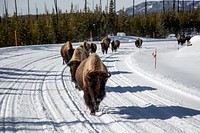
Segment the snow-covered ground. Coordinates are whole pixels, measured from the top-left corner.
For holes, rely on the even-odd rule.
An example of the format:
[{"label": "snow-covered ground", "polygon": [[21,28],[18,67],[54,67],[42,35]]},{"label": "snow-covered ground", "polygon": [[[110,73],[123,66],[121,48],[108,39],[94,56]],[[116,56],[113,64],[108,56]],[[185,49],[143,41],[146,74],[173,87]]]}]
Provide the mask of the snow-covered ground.
[{"label": "snow-covered ground", "polygon": [[[129,43],[121,43],[120,47],[116,53],[112,53],[110,48],[107,54],[102,55],[99,44],[97,52],[98,53],[112,75],[106,85],[106,96],[100,105],[100,110],[95,117],[90,115],[90,111],[85,105],[83,99],[83,92],[75,89],[70,77],[69,69],[66,65],[62,65],[62,59],[60,55],[60,48],[62,44],[4,48],[0,48],[0,132],[45,132],[49,133],[53,132],[76,133],[94,133],[119,133],[128,132],[132,133],[136,132],[141,133],[160,133],[164,132],[177,133],[200,133],[200,67],[200,46],[199,41],[194,42],[192,46],[178,46],[176,41],[147,41],[143,43],[142,49],[137,49],[133,42]],[[157,64],[155,69],[153,53],[157,50],[156,60]],[[73,43],[74,47],[80,44]]]}]

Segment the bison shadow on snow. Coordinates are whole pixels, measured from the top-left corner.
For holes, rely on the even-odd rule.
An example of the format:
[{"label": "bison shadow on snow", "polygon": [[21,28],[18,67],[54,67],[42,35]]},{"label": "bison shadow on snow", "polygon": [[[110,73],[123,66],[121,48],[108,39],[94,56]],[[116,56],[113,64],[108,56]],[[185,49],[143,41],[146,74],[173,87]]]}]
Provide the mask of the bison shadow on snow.
[{"label": "bison shadow on snow", "polygon": [[109,72],[113,75],[126,74],[132,74],[132,72],[122,71],[111,71],[113,72]]},{"label": "bison shadow on snow", "polygon": [[119,62],[121,60],[109,60],[105,59],[107,60],[101,60],[104,62]]},{"label": "bison shadow on snow", "polygon": [[124,87],[120,86],[112,87],[107,86],[106,89],[107,92],[115,92],[124,93],[129,92],[133,93],[145,91],[153,91],[158,89],[156,89],[151,87],[143,86],[139,86],[129,87],[131,86]]},{"label": "bison shadow on snow", "polygon": [[168,106],[158,107],[154,105],[151,105],[146,107],[132,106],[126,106],[116,107],[115,110],[110,111],[109,113],[114,114],[118,114],[122,116],[122,118],[129,119],[157,119],[164,120],[169,119],[173,117],[184,118],[191,117],[196,115],[200,115],[200,110],[197,110],[184,107],[178,106]]}]

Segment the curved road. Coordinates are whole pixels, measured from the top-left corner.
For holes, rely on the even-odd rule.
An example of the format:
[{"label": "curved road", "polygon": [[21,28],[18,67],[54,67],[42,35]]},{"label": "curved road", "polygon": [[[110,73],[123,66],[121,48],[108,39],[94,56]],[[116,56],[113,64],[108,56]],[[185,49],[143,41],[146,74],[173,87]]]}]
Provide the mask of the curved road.
[{"label": "curved road", "polygon": [[98,44],[98,53],[112,75],[106,85],[106,96],[100,106],[100,112],[95,116],[91,116],[83,101],[83,92],[76,90],[70,78],[69,69],[66,65],[62,65],[62,60],[60,54],[60,44],[54,45],[49,45],[7,48],[0,49],[0,132],[59,132],[72,133],[89,132],[102,133],[107,132],[111,133],[136,132],[144,133],[167,132],[180,133],[184,132],[191,133],[200,133],[200,99],[192,95],[187,95],[187,92],[180,93],[164,83],[160,83],[148,77],[136,64],[135,57],[139,52],[131,43],[124,43],[116,53],[111,53],[111,49],[107,55],[102,54]]}]

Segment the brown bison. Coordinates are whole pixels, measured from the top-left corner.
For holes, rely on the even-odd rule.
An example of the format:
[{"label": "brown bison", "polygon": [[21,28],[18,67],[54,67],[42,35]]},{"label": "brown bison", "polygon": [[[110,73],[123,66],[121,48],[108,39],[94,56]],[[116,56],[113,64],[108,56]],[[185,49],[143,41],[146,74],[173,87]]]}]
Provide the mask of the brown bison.
[{"label": "brown bison", "polygon": [[69,42],[64,43],[61,47],[60,52],[63,59],[63,66],[64,64],[65,62],[67,64],[70,60],[72,57],[74,50],[72,46],[72,43],[68,41]]},{"label": "brown bison", "polygon": [[97,49],[97,45],[95,43],[91,43],[91,53],[95,53]]},{"label": "brown bison", "polygon": [[102,39],[101,46],[103,54],[104,54],[104,51],[107,55],[108,48],[110,44],[111,39],[107,37],[106,37]]},{"label": "brown bison", "polygon": [[111,46],[112,52],[115,51],[116,53],[117,49],[117,47],[118,49],[120,45],[120,41],[118,40],[114,40],[111,42]]},{"label": "brown bison", "polygon": [[71,78],[72,82],[76,82],[75,76],[76,70],[79,65],[81,62],[82,61],[88,57],[89,55],[89,53],[82,47],[81,46],[77,47],[74,51],[74,53],[71,59],[67,64],[70,68]]},{"label": "brown bison", "polygon": [[98,111],[100,102],[102,101],[105,96],[106,92],[105,91],[105,85],[108,79],[111,75],[108,71],[106,67],[103,63],[100,58],[96,53],[92,53],[88,58],[81,62],[81,63],[78,67],[76,73],[77,87],[84,92],[84,99],[85,103],[89,108],[91,112],[90,114],[95,115],[95,112]]},{"label": "brown bison", "polygon": [[142,46],[143,40],[139,38],[135,41],[135,46],[139,48],[143,47]]},{"label": "brown bison", "polygon": [[189,36],[182,35],[178,35],[177,40],[178,42],[178,46],[179,44],[183,45],[187,40],[187,44],[188,44],[190,39],[191,39],[191,36],[187,35]]},{"label": "brown bison", "polygon": [[86,41],[84,41],[83,44],[79,45],[83,48],[89,53],[91,52],[91,45]]},{"label": "brown bison", "polygon": [[182,45],[186,42],[186,38],[185,35],[178,35],[177,39],[178,43],[179,46],[181,44]]}]

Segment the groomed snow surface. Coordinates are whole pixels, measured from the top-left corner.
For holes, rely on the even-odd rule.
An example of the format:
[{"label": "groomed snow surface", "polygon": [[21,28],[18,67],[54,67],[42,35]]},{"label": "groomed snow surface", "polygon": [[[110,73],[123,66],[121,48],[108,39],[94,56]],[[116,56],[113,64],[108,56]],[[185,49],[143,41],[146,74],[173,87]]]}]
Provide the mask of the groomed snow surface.
[{"label": "groomed snow surface", "polygon": [[[193,46],[178,46],[177,41],[144,41],[141,49],[136,48],[134,42],[125,43],[121,43],[120,47],[117,52],[112,53],[110,47],[107,55],[102,53],[98,42],[97,53],[105,64],[112,75],[106,85],[106,96],[100,105],[100,111],[94,116],[90,115],[90,111],[85,105],[83,99],[83,92],[76,89],[71,81],[69,67],[62,64],[62,59],[60,55],[60,48],[62,44],[54,44],[48,45],[2,48],[0,50],[0,132],[14,132],[55,133],[53,132],[64,133],[136,133],[200,133],[200,40],[200,36],[191,40]],[[156,63],[156,69],[154,62],[155,62],[154,53],[155,49],[157,50]],[[74,48],[81,43],[73,43]]]}]

